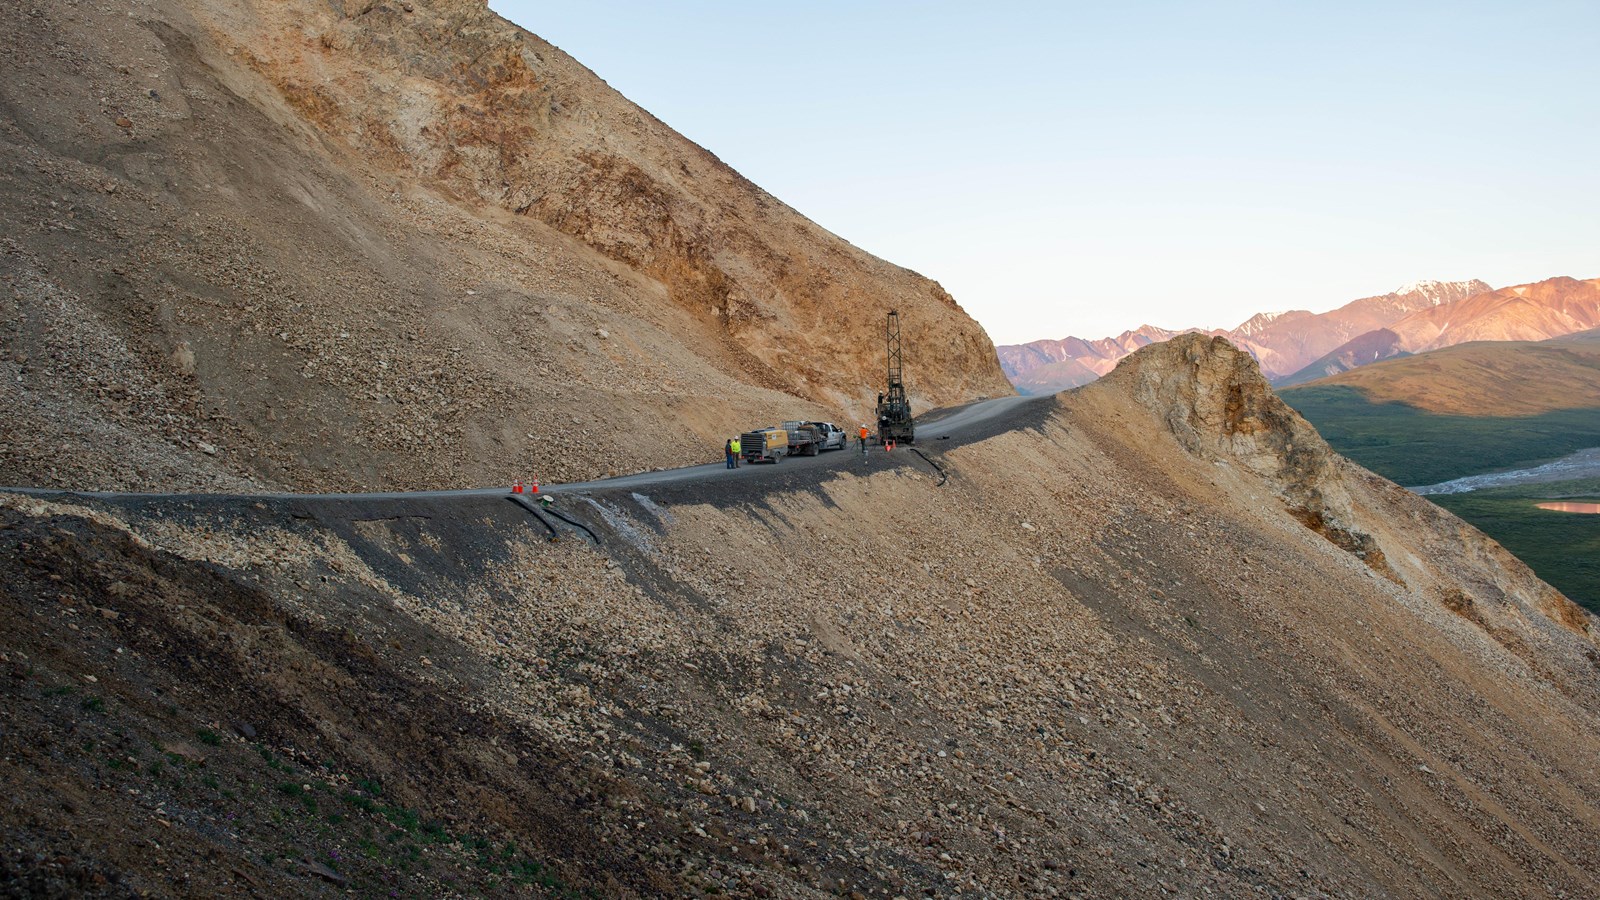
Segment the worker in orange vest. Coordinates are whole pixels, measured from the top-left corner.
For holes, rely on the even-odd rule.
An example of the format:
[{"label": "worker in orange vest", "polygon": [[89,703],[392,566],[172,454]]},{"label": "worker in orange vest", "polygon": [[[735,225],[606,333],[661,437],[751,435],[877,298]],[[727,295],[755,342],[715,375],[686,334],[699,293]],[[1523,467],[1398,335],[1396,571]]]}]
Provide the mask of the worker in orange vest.
[{"label": "worker in orange vest", "polygon": [[869,432],[867,427],[864,423],[860,426],[859,433],[859,442],[861,452],[864,456],[867,452],[867,443]]}]

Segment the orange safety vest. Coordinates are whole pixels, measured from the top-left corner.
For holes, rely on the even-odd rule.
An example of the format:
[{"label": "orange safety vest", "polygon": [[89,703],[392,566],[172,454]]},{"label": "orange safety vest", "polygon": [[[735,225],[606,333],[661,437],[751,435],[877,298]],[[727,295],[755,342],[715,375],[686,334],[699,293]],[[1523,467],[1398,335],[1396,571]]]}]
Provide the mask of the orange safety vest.
[{"label": "orange safety vest", "polygon": [[859,435],[862,440],[866,439],[868,435],[868,429],[864,426],[859,429]]}]

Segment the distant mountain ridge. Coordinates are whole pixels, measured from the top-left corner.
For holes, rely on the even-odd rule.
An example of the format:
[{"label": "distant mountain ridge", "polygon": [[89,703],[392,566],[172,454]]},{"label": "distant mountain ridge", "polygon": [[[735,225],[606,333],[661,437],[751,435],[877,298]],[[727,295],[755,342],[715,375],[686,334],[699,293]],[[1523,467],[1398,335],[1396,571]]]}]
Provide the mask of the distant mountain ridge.
[{"label": "distant mountain ridge", "polygon": [[[1565,409],[1600,409],[1600,328],[1537,341],[1472,341],[1384,360],[1319,380],[1314,384],[1279,387],[1281,395],[1293,405],[1310,392],[1344,389],[1354,390],[1369,404],[1401,404],[1435,416],[1492,417],[1528,417]],[[1394,336],[1392,330],[1373,333]]]},{"label": "distant mountain ridge", "polygon": [[1483,292],[1460,301],[1414,312],[1389,324],[1386,329],[1363,334],[1278,383],[1282,386],[1300,384],[1335,375],[1372,362],[1478,341],[1543,341],[1600,327],[1600,279],[1580,280],[1560,275],[1543,281]]},{"label": "distant mountain ridge", "polygon": [[1479,279],[1464,281],[1422,280],[1388,293],[1362,298],[1323,314],[1298,309],[1257,313],[1232,329],[1166,329],[1149,325],[1108,338],[1089,340],[1073,337],[997,347],[1003,371],[1020,392],[1032,394],[1047,393],[1082,385],[1108,372],[1124,356],[1147,344],[1167,340],[1178,334],[1195,332],[1224,337],[1256,358],[1264,374],[1274,382],[1290,377],[1359,336],[1382,328],[1409,315],[1453,303],[1494,289]]},{"label": "distant mountain ridge", "polygon": [[[1117,336],[1093,340],[1071,337],[1057,341],[1042,340],[1020,345],[1000,346],[997,350],[1003,371],[1019,389],[1023,386],[1022,380],[1026,375],[1028,383],[1059,384],[1054,390],[1082,385],[1109,373],[1119,360],[1142,347],[1167,340],[1183,332],[1143,325]],[[1046,391],[1025,391],[1023,393],[1042,393]]]}]

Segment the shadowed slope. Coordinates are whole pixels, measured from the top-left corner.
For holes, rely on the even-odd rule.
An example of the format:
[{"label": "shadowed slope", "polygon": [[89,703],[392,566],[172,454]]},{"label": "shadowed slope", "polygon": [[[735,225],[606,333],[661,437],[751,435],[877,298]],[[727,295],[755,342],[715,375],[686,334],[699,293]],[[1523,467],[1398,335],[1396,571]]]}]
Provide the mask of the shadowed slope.
[{"label": "shadowed slope", "polygon": [[[7,814],[7,843],[49,860],[65,855],[144,887],[173,869],[203,870],[216,892],[308,892],[321,883],[299,856],[336,866],[355,890],[499,893],[532,890],[495,862],[509,844],[526,872],[607,896],[955,895],[1308,893],[1355,897],[1595,893],[1600,699],[1591,619],[1458,519],[1337,457],[1268,388],[1251,360],[1225,343],[1195,336],[1144,350],[1096,385],[1060,397],[1049,418],[931,455],[950,476],[941,480],[910,454],[877,454],[761,480],[731,479],[557,499],[601,538],[598,546],[566,528],[556,543],[505,501],[267,502],[248,508],[201,500],[72,504],[6,500],[6,653],[12,667],[4,787],[33,812]],[[143,748],[242,720],[290,774],[270,767],[249,741],[226,734],[202,755],[217,780],[112,767],[121,733]],[[83,796],[97,796],[117,831],[69,829]],[[392,815],[364,810],[364,780],[378,777]],[[429,869],[407,868],[404,849],[430,834]],[[94,709],[58,691],[69,684],[103,699]],[[214,658],[215,686],[188,660]],[[226,812],[240,816],[221,834],[209,824]]]}]

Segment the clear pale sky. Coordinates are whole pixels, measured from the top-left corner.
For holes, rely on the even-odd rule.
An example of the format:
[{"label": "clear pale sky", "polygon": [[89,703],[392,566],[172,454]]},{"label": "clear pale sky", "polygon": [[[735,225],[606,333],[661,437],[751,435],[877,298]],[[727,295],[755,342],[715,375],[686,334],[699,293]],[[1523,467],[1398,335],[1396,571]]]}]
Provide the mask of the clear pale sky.
[{"label": "clear pale sky", "polygon": [[998,343],[1114,334],[1147,322],[1166,327],[1232,327],[1257,311],[1299,308],[1321,311],[1419,279],[1483,279],[1497,287],[1561,275],[1600,277],[1600,2],[1410,3],[1232,3],[666,2],[489,0],[494,10],[573,55],[620,92],[825,228],[876,255],[940,281]]}]

